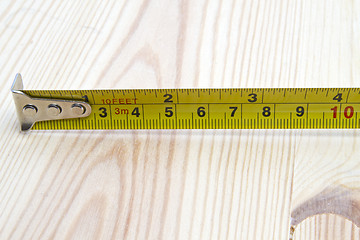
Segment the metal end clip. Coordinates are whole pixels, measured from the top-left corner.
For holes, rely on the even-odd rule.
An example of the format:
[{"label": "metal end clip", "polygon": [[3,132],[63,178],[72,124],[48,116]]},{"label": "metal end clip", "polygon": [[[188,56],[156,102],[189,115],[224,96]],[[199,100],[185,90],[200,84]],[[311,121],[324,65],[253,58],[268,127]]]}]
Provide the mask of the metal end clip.
[{"label": "metal end clip", "polygon": [[70,100],[57,99],[43,98],[34,98],[29,96],[22,92],[23,88],[22,76],[18,73],[16,76],[11,89],[15,104],[22,131],[30,130],[34,123],[39,121],[54,120],[74,118],[80,118],[89,116],[91,112],[91,106],[87,103],[82,101]]}]

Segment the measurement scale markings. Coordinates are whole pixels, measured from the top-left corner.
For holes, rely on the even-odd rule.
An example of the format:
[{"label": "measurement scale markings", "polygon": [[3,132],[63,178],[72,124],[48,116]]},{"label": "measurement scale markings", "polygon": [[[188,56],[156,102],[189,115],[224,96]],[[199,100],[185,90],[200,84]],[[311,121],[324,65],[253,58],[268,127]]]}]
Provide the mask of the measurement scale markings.
[{"label": "measurement scale markings", "polygon": [[55,120],[45,122],[39,122],[35,125],[34,129],[145,129],[154,128],[165,129],[190,128],[194,129],[223,128],[282,128],[357,128],[360,124],[359,114],[360,102],[360,88],[250,88],[244,89],[160,89],[96,90],[42,90],[22,91],[37,99],[47,98],[54,99],[82,99],[89,103],[93,110],[87,118],[77,118],[65,120]]},{"label": "measurement scale markings", "polygon": [[[276,102],[270,102],[260,103],[254,102],[254,103],[234,102],[226,102],[220,103],[216,102],[212,102],[208,104],[244,104],[253,105],[274,104],[278,104],[276,105],[282,104],[286,105],[291,104],[338,104],[342,105],[345,104],[349,104],[347,103],[342,103],[324,102],[313,102],[309,103],[303,102],[280,102],[282,103]],[[100,106],[100,105],[104,106],[108,105],[115,106],[123,106],[142,105],[166,105],[163,103],[138,103],[134,104],[90,104],[93,106]],[[184,102],[180,103],[172,103],[175,105],[184,104],[188,105],[193,104],[200,104],[197,102]],[[350,102],[350,104],[360,104],[360,102]],[[202,104],[206,104],[208,103],[204,103]]]}]

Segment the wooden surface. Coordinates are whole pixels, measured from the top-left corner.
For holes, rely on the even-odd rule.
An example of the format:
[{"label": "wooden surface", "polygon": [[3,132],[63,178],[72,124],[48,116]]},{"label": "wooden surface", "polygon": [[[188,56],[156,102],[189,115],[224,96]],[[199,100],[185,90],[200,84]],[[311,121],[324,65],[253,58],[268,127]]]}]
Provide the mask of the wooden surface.
[{"label": "wooden surface", "polygon": [[[15,1],[5,0],[0,2],[0,93],[0,239],[289,239],[291,221],[320,210],[318,203],[328,196],[341,193],[336,205],[341,213],[347,210],[350,203],[354,210],[359,210],[360,169],[359,130],[251,130],[119,131],[36,131],[25,134],[20,132],[9,88],[16,73],[21,71],[26,89],[158,88],[217,87],[359,87],[360,71],[360,1],[311,0],[297,1],[276,0],[264,1],[187,1],[114,1]],[[360,239],[359,229],[343,216],[325,214],[308,218],[296,226],[294,239]]]}]

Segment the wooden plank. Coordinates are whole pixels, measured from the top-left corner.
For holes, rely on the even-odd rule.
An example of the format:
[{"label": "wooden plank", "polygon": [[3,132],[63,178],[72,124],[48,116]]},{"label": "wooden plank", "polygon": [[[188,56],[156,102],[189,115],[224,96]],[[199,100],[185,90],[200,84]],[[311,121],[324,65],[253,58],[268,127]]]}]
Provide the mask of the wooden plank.
[{"label": "wooden plank", "polygon": [[[291,214],[315,197],[321,197],[323,190],[344,186],[358,188],[359,176],[356,145],[358,138],[357,131],[228,130],[126,131],[34,131],[27,134],[19,133],[9,87],[16,72],[22,72],[26,89],[156,88],[221,87],[358,87],[359,32],[356,23],[360,10],[357,2],[319,1],[149,1],[18,1],[0,1],[0,80],[3,87],[0,91],[0,134],[0,238],[5,239],[222,239],[287,239],[289,235]],[[306,220],[296,227],[295,239],[351,239],[359,239],[359,230],[348,221],[341,218],[327,215]]]}]

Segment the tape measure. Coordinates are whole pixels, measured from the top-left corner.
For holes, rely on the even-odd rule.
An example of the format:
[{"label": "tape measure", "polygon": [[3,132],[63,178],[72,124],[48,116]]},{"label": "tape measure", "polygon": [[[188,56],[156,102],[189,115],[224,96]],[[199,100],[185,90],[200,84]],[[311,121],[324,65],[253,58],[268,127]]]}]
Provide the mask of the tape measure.
[{"label": "tape measure", "polygon": [[[360,88],[242,88],[220,89],[138,89],[116,90],[22,90],[21,77],[18,73],[12,88],[13,94],[26,98],[21,101],[16,100],[20,122],[27,118],[24,130],[33,129],[37,130],[80,129],[329,129],[360,128]],[[37,113],[40,117],[36,117]]]}]

